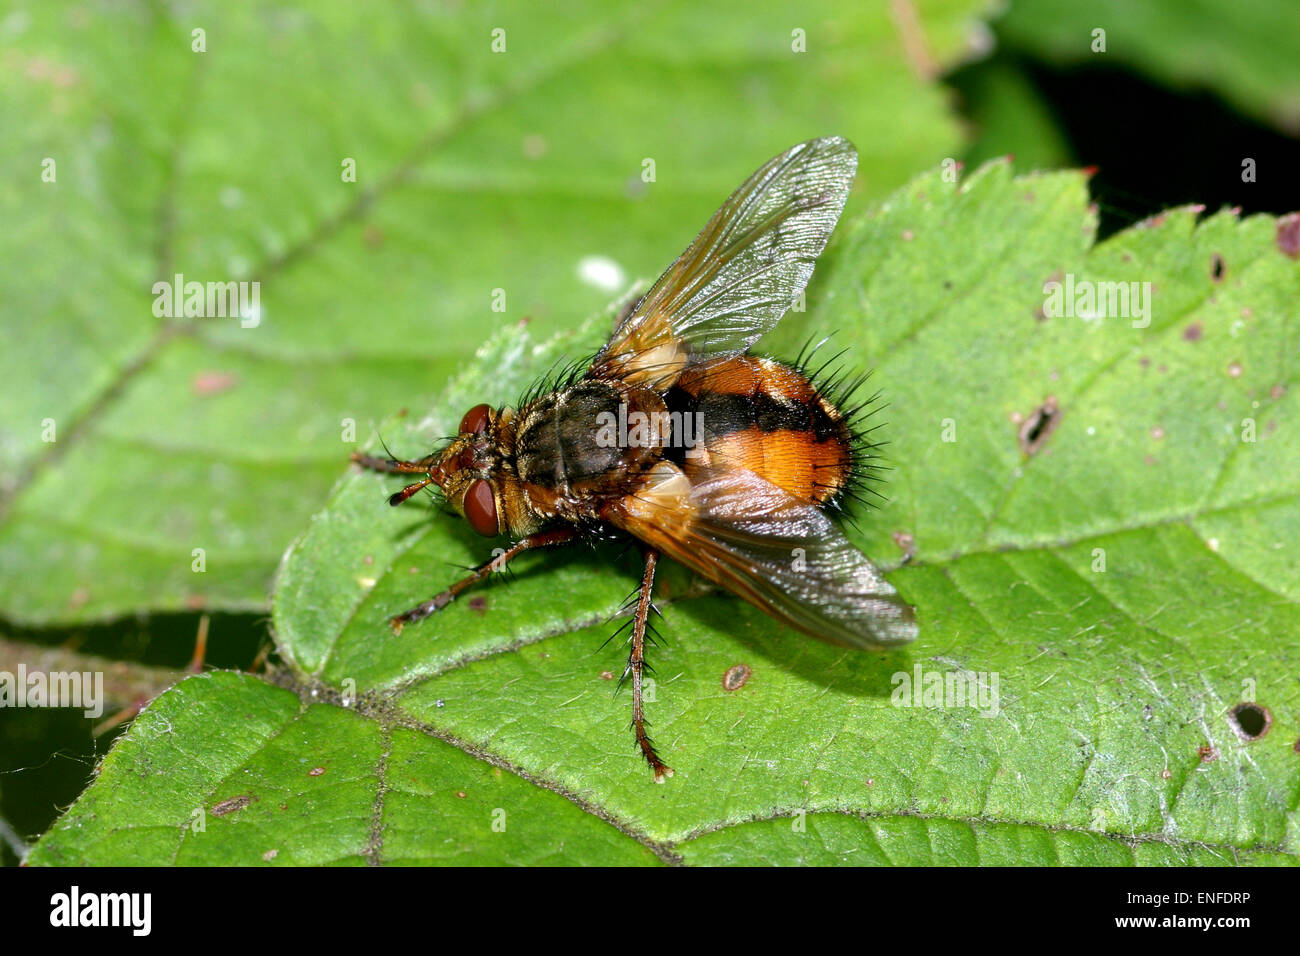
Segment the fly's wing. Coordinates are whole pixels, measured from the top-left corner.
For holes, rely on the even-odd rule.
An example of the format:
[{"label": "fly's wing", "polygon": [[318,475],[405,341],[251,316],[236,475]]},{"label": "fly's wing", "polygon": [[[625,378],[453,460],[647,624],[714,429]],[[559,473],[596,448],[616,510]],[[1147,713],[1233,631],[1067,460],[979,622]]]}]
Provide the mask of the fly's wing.
[{"label": "fly's wing", "polygon": [[913,641],[918,632],[914,611],[821,510],[794,497],[754,473],[741,469],[720,471],[693,485],[674,464],[659,463],[642,489],[608,509],[607,520],[792,627],[828,642],[858,648],[889,648]]},{"label": "fly's wing", "polygon": [[779,321],[805,287],[841,213],[856,171],[857,153],[851,143],[837,136],[806,141],[769,160],[732,194],[693,241],[620,324],[593,363],[588,376],[621,379],[635,385],[660,390],[668,388],[686,366],[742,353]]}]

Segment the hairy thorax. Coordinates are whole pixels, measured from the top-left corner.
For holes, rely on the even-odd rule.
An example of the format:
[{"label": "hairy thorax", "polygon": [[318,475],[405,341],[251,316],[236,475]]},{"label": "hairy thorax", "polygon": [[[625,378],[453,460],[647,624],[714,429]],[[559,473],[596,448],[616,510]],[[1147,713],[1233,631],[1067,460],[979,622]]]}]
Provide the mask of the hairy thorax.
[{"label": "hairy thorax", "polygon": [[590,379],[541,397],[518,412],[514,440],[514,466],[528,508],[541,520],[557,519],[573,522],[597,522],[603,505],[635,491],[645,475],[663,456],[664,447],[672,440],[665,401],[654,391]]}]

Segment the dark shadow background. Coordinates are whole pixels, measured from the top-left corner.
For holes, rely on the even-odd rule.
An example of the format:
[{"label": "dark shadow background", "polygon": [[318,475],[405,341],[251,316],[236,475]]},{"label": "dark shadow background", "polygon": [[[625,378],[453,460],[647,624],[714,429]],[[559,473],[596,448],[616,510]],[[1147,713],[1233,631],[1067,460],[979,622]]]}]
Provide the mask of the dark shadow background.
[{"label": "dark shadow background", "polygon": [[[1255,213],[1282,214],[1300,210],[1300,141],[1244,116],[1215,95],[1204,90],[1178,94],[1128,70],[1100,64],[1058,69],[1011,48],[1000,50],[990,59],[959,69],[944,79],[957,93],[959,111],[976,129],[972,155],[981,158],[1006,152],[1008,147],[984,140],[979,118],[989,110],[987,77],[994,74],[1022,76],[1043,98],[1070,156],[1070,165],[1098,168],[1089,185],[1100,212],[1099,240],[1165,208],[1192,203],[1204,204],[1207,215],[1226,207],[1240,207],[1243,215]],[[1242,182],[1243,158],[1255,159],[1255,182]]]}]

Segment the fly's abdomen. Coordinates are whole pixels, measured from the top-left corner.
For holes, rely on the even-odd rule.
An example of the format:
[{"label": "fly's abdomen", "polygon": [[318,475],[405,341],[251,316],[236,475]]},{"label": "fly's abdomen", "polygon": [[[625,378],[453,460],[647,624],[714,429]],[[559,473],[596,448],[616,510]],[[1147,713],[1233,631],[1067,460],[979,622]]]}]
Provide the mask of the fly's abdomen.
[{"label": "fly's abdomen", "polygon": [[668,407],[695,426],[696,448],[681,448],[676,441],[669,454],[694,482],[715,467],[740,467],[755,473],[801,500],[821,506],[835,499],[852,478],[854,462],[851,429],[840,412],[801,371],[771,359],[745,355],[697,365],[685,371],[667,397]]}]

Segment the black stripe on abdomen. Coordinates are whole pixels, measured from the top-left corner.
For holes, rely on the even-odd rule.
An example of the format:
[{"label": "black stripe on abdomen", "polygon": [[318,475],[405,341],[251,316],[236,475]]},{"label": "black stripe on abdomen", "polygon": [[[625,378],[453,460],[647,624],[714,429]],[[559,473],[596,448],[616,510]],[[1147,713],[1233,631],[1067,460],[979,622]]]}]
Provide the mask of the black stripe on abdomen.
[{"label": "black stripe on abdomen", "polygon": [[[840,419],[832,417],[815,397],[809,402],[779,398],[760,391],[754,395],[705,391],[697,397],[679,388],[672,388],[666,397],[669,409],[687,414],[699,414],[706,439],[754,427],[765,433],[787,430],[796,431],[812,431],[817,442],[841,436],[844,426]],[[678,447],[681,442],[673,441],[673,447]]]}]

